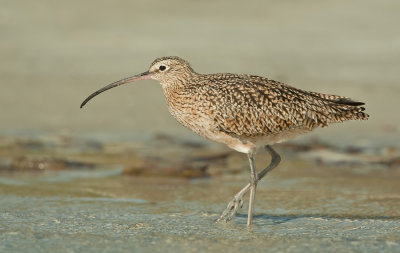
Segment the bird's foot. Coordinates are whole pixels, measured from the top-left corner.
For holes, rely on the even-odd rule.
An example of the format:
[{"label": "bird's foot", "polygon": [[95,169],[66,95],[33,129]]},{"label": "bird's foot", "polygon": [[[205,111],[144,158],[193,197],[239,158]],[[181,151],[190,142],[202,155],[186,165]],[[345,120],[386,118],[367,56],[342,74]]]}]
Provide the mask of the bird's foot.
[{"label": "bird's foot", "polygon": [[239,193],[240,194],[235,195],[233,199],[228,203],[227,207],[223,212],[220,217],[215,220],[216,223],[222,220],[226,221],[224,222],[229,222],[236,214],[240,206],[241,209],[243,206],[243,194]]}]

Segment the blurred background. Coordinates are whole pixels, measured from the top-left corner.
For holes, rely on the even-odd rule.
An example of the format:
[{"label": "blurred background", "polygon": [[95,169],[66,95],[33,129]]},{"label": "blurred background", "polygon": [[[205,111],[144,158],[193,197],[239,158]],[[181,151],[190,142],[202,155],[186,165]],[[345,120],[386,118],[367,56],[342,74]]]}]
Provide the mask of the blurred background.
[{"label": "blurred background", "polygon": [[79,110],[79,105],[89,94],[108,83],[146,70],[154,59],[161,56],[177,55],[189,61],[194,69],[201,73],[227,72],[256,74],[282,81],[299,88],[331,94],[343,95],[365,102],[367,111],[371,116],[368,122],[349,122],[316,131],[314,135],[337,143],[370,142],[378,145],[385,144],[397,145],[400,139],[399,128],[398,97],[400,93],[400,35],[398,31],[400,2],[396,0],[319,1],[315,0],[301,1],[130,1],[126,0],[106,1],[45,1],[22,1],[1,0],[0,19],[0,30],[2,37],[0,45],[0,113],[1,117],[0,134],[17,134],[35,132],[99,133],[130,135],[158,132],[195,137],[169,115],[160,86],[154,81],[144,81],[114,89],[97,97],[84,108]]}]

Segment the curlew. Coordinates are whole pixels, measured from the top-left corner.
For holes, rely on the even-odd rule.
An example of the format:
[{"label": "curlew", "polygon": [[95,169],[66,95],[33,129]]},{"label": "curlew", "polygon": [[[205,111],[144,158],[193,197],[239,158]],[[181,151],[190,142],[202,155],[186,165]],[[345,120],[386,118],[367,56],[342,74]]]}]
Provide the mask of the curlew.
[{"label": "curlew", "polygon": [[[283,141],[308,132],[318,127],[324,127],[331,123],[342,122],[348,120],[366,120],[370,116],[364,112],[364,103],[355,101],[343,96],[331,95],[305,91],[270,79],[254,75],[222,73],[216,74],[200,74],[195,72],[188,62],[178,57],[163,57],[155,60],[146,72],[126,78],[110,84],[92,94],[82,102],[81,109],[90,99],[107,90],[130,82],[147,79],[153,79],[160,82],[165,96],[169,111],[178,122],[204,138],[224,144],[237,151],[247,154],[250,165],[250,182],[234,196],[216,222],[223,220],[228,221],[232,219],[243,204],[243,197],[250,190],[247,226],[252,225],[256,189],[258,181],[279,164],[281,160],[280,156],[270,145]],[[257,173],[254,161],[255,150],[260,147],[264,147],[271,156],[271,162],[265,169]]]}]

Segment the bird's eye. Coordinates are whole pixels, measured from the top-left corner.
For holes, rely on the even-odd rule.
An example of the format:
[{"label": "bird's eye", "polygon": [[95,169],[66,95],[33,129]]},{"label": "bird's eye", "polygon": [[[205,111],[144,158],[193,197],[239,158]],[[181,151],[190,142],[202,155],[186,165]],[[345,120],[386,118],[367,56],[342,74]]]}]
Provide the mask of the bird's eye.
[{"label": "bird's eye", "polygon": [[166,66],[162,65],[160,67],[159,65],[159,70],[164,71],[166,68]]}]

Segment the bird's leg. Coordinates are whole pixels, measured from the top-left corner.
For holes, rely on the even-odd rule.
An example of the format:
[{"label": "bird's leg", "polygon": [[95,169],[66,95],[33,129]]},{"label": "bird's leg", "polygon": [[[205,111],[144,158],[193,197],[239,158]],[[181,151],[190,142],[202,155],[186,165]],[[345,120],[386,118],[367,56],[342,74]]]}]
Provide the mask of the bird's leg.
[{"label": "bird's leg", "polygon": [[258,178],[257,177],[257,172],[255,167],[254,158],[254,153],[249,153],[248,155],[250,166],[250,193],[249,204],[248,215],[247,226],[250,227],[252,223],[253,217],[254,208],[255,200],[255,196]]},{"label": "bird's leg", "polygon": [[271,161],[269,165],[263,170],[258,174],[258,181],[262,179],[267,173],[277,167],[281,160],[281,158],[280,156],[271,146],[267,145],[264,147],[271,156]]},{"label": "bird's leg", "polygon": [[[227,222],[231,220],[234,217],[238,210],[238,208],[243,206],[243,196],[247,193],[251,186],[250,183],[249,183],[234,196],[232,200],[228,203],[227,207],[223,212],[220,217],[215,220],[215,222],[220,222],[218,221],[224,220]],[[268,145],[264,147],[271,156],[271,161],[269,165],[263,170],[259,173],[258,172],[257,181],[261,180],[267,173],[273,169],[280,163],[281,159],[280,155],[273,149]]]}]

